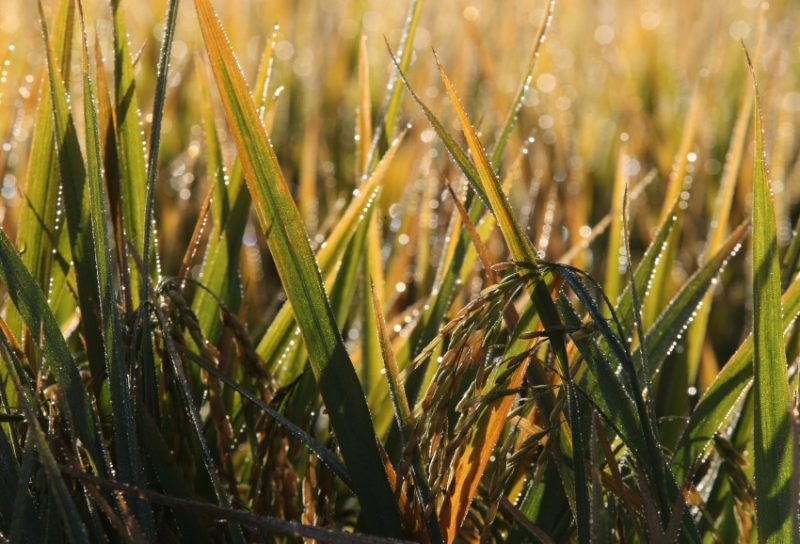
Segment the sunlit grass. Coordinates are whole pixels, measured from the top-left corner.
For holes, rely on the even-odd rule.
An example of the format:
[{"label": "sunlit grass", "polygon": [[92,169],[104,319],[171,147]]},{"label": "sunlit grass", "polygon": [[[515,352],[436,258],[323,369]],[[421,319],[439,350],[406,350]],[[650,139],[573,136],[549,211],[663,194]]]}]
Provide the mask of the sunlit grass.
[{"label": "sunlit grass", "polygon": [[9,542],[360,540],[551,542],[574,541],[788,542],[799,537],[798,396],[800,235],[795,234],[800,166],[797,8],[790,2],[578,2],[409,1],[406,5],[367,1],[211,0],[176,1],[12,0],[0,22],[0,284],[4,293],[0,338],[0,535]]}]

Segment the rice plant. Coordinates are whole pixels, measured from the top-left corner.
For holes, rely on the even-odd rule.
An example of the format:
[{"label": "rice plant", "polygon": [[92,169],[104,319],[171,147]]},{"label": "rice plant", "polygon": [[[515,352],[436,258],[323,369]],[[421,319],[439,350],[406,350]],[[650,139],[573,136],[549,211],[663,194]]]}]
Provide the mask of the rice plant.
[{"label": "rice plant", "polygon": [[798,402],[800,236],[797,232],[800,165],[797,8],[791,3],[595,2],[411,0],[405,5],[359,1],[213,0],[12,0],[0,24],[1,183],[0,240],[0,537],[5,542],[580,542],[800,542],[800,420]]}]

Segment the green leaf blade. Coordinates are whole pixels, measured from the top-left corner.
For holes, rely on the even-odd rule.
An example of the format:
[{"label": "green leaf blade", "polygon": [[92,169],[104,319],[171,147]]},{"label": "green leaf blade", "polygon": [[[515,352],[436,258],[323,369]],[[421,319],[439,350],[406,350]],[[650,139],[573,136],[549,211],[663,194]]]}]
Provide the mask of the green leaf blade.
[{"label": "green leaf blade", "polygon": [[[98,291],[106,371],[110,386],[117,459],[116,467],[122,479],[140,485],[145,481],[137,438],[132,390],[122,352],[122,346],[124,342],[116,297],[117,290],[114,279],[111,248],[106,187],[102,172],[99,135],[99,126],[95,101],[96,92],[90,73],[89,53],[82,12],[80,12],[83,42],[82,66],[85,126],[86,134],[88,207],[91,218],[91,226]],[[154,535],[152,515],[142,502],[136,502],[136,509],[141,521],[150,535]]]},{"label": "green leaf blade", "polygon": [[257,214],[263,228],[281,280],[304,335],[312,366],[347,466],[354,479],[354,484],[365,518],[373,531],[386,536],[400,536],[400,515],[378,449],[369,412],[354,369],[337,326],[303,223],[279,167],[278,162],[221,25],[208,0],[194,0],[207,50],[228,121],[234,137]]},{"label": "green leaf blade", "polygon": [[[125,235],[140,252],[144,244],[144,229],[146,177],[145,146],[134,70],[122,4],[122,0],[113,0],[111,4],[113,14],[115,97],[115,122],[118,151],[122,213]],[[130,275],[130,296],[134,307],[138,305],[141,289],[139,276],[134,273]],[[137,269],[134,259],[129,258],[129,269],[133,271]]]},{"label": "green leaf blade", "polygon": [[63,408],[71,419],[74,435],[80,439],[93,457],[97,467],[105,467],[97,436],[89,398],[82,382],[78,368],[69,350],[56,320],[48,306],[46,297],[24,265],[16,249],[8,238],[4,231],[0,230],[0,280],[5,285],[10,297],[29,330],[43,332],[42,348],[48,370],[53,373],[56,381],[63,390]]},{"label": "green leaf blade", "polygon": [[[58,244],[56,228],[56,204],[58,200],[58,183],[54,127],[54,119],[50,94],[49,76],[45,67],[39,100],[35,115],[34,132],[28,159],[30,166],[25,181],[25,195],[16,242],[23,252],[22,259],[42,290],[48,290],[54,250]],[[73,0],[62,0],[59,5],[54,25],[53,38],[57,64],[66,78],[69,74],[70,54],[73,34],[75,10]],[[12,333],[20,336],[23,321],[17,312],[12,309],[7,318]]]},{"label": "green leaf blade", "polygon": [[753,196],[753,293],[754,315],[754,370],[755,420],[754,424],[755,458],[756,517],[760,542],[791,542],[793,537],[793,519],[792,460],[792,434],[789,410],[790,405],[786,356],[783,343],[781,295],[781,281],[774,202],[766,163],[761,115],[756,92],[755,123],[756,156],[755,160]]}]

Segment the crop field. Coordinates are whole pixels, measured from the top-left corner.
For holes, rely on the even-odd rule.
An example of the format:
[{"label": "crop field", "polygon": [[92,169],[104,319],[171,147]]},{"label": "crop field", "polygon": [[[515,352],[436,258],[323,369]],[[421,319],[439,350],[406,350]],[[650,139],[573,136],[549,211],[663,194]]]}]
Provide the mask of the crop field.
[{"label": "crop field", "polygon": [[509,542],[800,543],[800,202],[800,6],[793,0],[439,0],[3,0],[0,4],[0,543],[228,542]]}]

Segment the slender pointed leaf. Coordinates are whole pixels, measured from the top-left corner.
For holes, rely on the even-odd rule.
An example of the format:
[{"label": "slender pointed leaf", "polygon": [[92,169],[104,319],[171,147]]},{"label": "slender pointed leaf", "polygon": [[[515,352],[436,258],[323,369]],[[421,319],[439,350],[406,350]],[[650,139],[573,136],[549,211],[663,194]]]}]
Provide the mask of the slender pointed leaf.
[{"label": "slender pointed leaf", "polygon": [[67,99],[68,91],[55,63],[55,52],[49,37],[48,29],[39,2],[41,22],[46,43],[46,58],[48,67],[50,96],[53,115],[53,128],[66,214],[68,235],[77,284],[82,327],[91,368],[100,376],[103,368],[103,343],[100,333],[100,315],[98,305],[97,267],[95,260],[95,250],[90,223],[90,209],[86,201],[86,171],[75,126]]},{"label": "slender pointed leaf", "polygon": [[[82,57],[83,90],[86,137],[88,206],[91,218],[91,231],[94,245],[99,304],[106,369],[110,385],[116,456],[116,467],[122,479],[138,485],[143,485],[144,477],[135,424],[133,390],[122,354],[123,338],[116,296],[118,291],[114,281],[110,243],[112,237],[108,229],[110,223],[105,181],[102,174],[99,134],[94,84],[90,74],[89,52],[81,5],[79,0],[80,20],[83,40]],[[154,523],[148,506],[138,501],[135,506],[139,519],[145,530],[152,538],[155,534]]]},{"label": "slender pointed leaf", "polygon": [[[689,278],[647,332],[646,341],[648,372],[650,376],[657,372],[663,362],[683,336],[709,288],[714,284],[730,258],[736,255],[741,246],[742,241],[749,228],[749,221],[745,221],[734,230],[716,254]],[[638,360],[638,351],[634,356],[634,360]]]},{"label": "slender pointed leaf", "polygon": [[[317,263],[326,282],[332,282],[336,263],[344,250],[346,242],[356,225],[359,217],[374,196],[375,191],[380,185],[386,172],[391,164],[403,139],[402,133],[384,156],[378,166],[363,183],[327,238],[316,254]],[[257,346],[257,351],[270,365],[275,362],[290,341],[296,328],[294,315],[290,300],[282,307]]]},{"label": "slender pointed leaf", "polygon": [[399,47],[400,61],[394,61],[398,69],[392,72],[388,83],[380,118],[372,136],[367,163],[369,169],[374,168],[380,157],[379,146],[383,145],[384,150],[395,136],[399,111],[401,94],[403,87],[398,80],[398,75],[403,78],[402,71],[407,70],[410,65],[412,59],[414,40],[421,15],[424,0],[410,0]]},{"label": "slender pointed leaf", "polygon": [[241,157],[245,175],[261,225],[264,230],[282,283],[292,305],[305,339],[314,373],[324,400],[346,464],[354,480],[354,485],[367,521],[374,532],[387,536],[400,536],[399,511],[379,454],[370,415],[354,369],[339,331],[303,224],[279,167],[277,160],[220,23],[208,0],[196,0],[195,5],[204,39],[228,121]]},{"label": "slender pointed leaf", "polygon": [[756,515],[759,541],[769,543],[790,542],[796,529],[793,503],[797,501],[792,487],[793,461],[792,430],[789,412],[790,402],[787,374],[786,356],[783,344],[780,267],[774,206],[771,184],[767,170],[761,116],[756,87],[755,100],[755,165],[753,189],[753,243],[754,375],[755,415],[754,425],[755,457]]},{"label": "slender pointed leaf", "polygon": [[[34,132],[28,160],[29,168],[26,176],[23,209],[21,213],[17,244],[22,249],[22,260],[41,290],[47,291],[50,287],[53,252],[57,245],[56,219],[58,196],[58,182],[55,145],[54,123],[49,78],[46,66],[42,76],[39,100],[35,115]],[[60,0],[52,34],[58,66],[66,81],[69,75],[75,12],[73,0]],[[13,308],[7,317],[9,326],[14,335],[20,336],[23,322]]]},{"label": "slender pointed leaf", "polygon": [[[242,168],[238,156],[226,181],[220,155],[216,172],[217,184],[226,187],[225,201],[228,205],[219,211],[219,217],[214,217],[214,228],[208,242],[199,280],[208,290],[200,290],[191,303],[206,338],[216,342],[220,328],[218,313],[219,307],[218,298],[232,310],[237,310],[241,301],[241,286],[238,276],[229,272],[230,267],[238,263],[244,233],[250,213],[251,198],[247,185],[242,183]],[[261,119],[265,120],[268,103],[267,99],[275,39],[274,34],[268,42],[262,55],[254,91]],[[208,110],[204,119],[204,127],[209,155],[217,153],[216,147],[220,145],[216,124]],[[200,85],[207,89],[204,69]]]},{"label": "slender pointed leaf", "polygon": [[[704,458],[713,436],[716,432],[725,430],[737,413],[737,408],[749,392],[753,381],[753,373],[754,341],[751,333],[725,364],[696,406],[676,447],[672,462],[676,474],[679,478],[688,473],[692,466]],[[786,342],[800,311],[800,281],[796,280],[788,287],[781,300],[783,315],[781,327]]]},{"label": "slender pointed leaf", "polygon": [[[122,0],[112,0],[111,5],[113,14],[115,123],[119,163],[119,182],[122,213],[125,236],[135,243],[136,248],[143,248],[144,240],[146,173],[145,154],[146,150],[133,65]],[[135,308],[138,304],[140,295],[141,283],[137,274],[131,273],[130,278],[130,297]],[[130,271],[138,270],[132,257],[127,265]]]},{"label": "slender pointed leaf", "polygon": [[4,232],[0,230],[0,280],[5,285],[10,297],[30,331],[43,331],[42,348],[47,369],[53,373],[56,381],[63,391],[63,410],[68,415],[75,437],[80,439],[92,456],[96,466],[103,470],[105,465],[99,446],[89,399],[81,379],[78,369],[55,319],[47,304],[47,299],[23,264],[16,250]]}]

